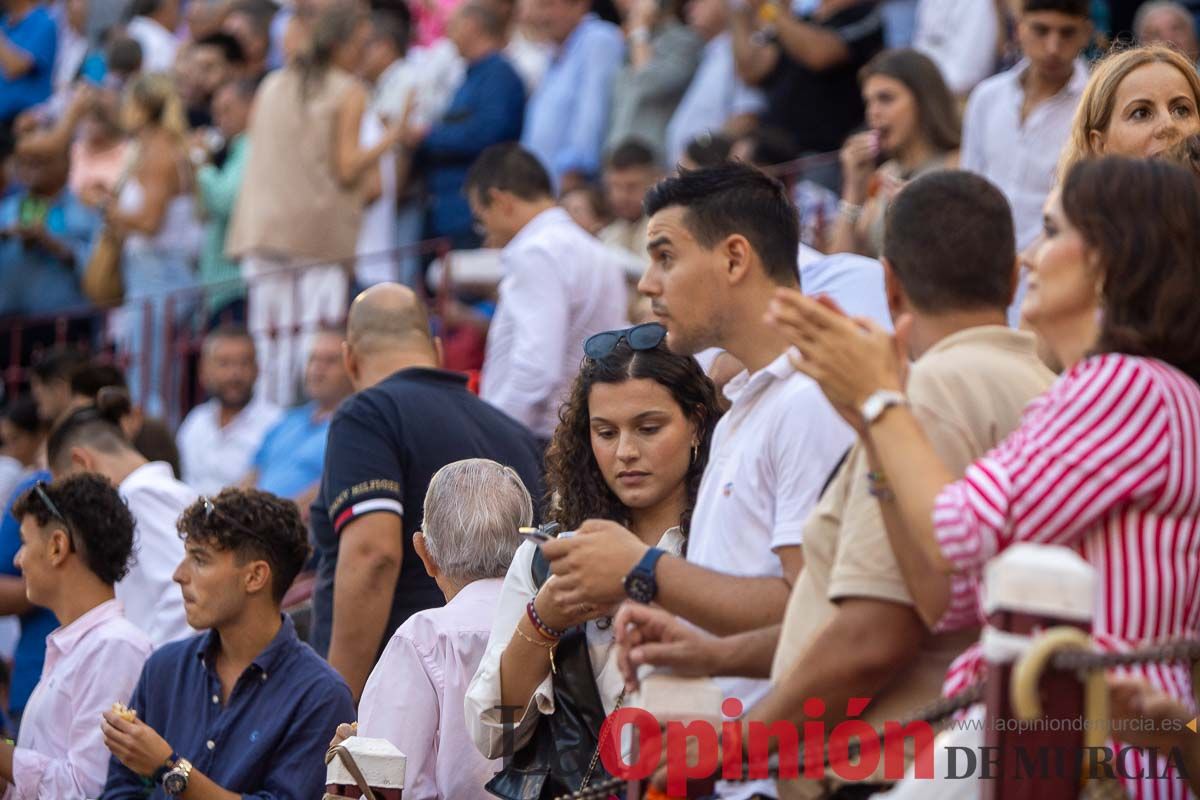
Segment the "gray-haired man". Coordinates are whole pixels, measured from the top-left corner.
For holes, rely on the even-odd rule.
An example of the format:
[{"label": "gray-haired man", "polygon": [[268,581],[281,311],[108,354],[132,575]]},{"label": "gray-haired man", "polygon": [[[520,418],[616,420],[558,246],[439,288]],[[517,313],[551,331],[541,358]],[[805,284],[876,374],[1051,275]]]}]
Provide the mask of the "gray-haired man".
[{"label": "gray-haired man", "polygon": [[518,528],[532,523],[532,500],[516,471],[486,459],[467,459],[446,465],[433,476],[425,498],[423,529],[414,534],[414,549],[446,598],[446,606],[414,613],[397,629],[367,681],[359,708],[358,735],[388,739],[407,755],[405,794],[416,797],[467,800],[490,797],[482,787],[500,767],[480,754],[465,727],[463,707],[466,690],[484,654],[506,572],[520,541]]}]

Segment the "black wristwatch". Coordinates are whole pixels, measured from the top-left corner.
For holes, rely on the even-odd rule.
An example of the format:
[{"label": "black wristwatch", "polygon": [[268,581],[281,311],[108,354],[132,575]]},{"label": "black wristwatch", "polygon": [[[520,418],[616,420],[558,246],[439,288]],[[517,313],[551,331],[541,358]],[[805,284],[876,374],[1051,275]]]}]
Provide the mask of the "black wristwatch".
[{"label": "black wristwatch", "polygon": [[637,602],[646,603],[652,602],[656,596],[658,588],[655,573],[656,563],[666,552],[658,548],[649,548],[640,561],[623,580],[623,586],[628,597]]}]

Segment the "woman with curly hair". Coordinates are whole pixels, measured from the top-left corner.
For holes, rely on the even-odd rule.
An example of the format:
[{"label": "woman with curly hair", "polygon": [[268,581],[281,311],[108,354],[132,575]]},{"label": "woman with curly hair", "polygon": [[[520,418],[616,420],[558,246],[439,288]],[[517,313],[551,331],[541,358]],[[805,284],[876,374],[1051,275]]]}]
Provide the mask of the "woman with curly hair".
[{"label": "woman with curly hair", "polygon": [[[684,549],[691,514],[707,460],[712,432],[720,415],[715,388],[693,357],[672,354],[664,344],[665,329],[654,322],[626,330],[597,334],[584,345],[587,356],[564,406],[547,455],[547,516],[569,532],[589,519],[606,519],[625,525],[647,546],[678,554]],[[623,680],[616,662],[610,618],[616,609],[593,603],[565,603],[538,545],[528,541],[519,548],[506,576],[487,651],[466,696],[467,726],[481,752],[488,758],[509,757],[506,768],[486,786],[493,795],[518,800],[555,797],[607,778],[596,756],[603,719],[623,702]]]}]

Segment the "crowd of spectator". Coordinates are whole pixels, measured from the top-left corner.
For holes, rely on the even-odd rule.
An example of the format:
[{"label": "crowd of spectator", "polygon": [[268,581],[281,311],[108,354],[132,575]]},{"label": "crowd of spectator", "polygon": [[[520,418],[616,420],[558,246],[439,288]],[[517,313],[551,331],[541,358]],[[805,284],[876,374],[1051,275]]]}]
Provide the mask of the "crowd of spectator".
[{"label": "crowd of spectator", "polygon": [[[1066,0],[375,0],[0,0],[0,505],[0,723],[0,784],[10,798],[312,798],[323,792],[326,747],[353,736],[388,739],[407,756],[405,797],[553,798],[609,777],[598,757],[605,718],[631,699],[650,667],[712,678],[748,721],[837,724],[853,697],[873,699],[862,719],[876,725],[982,680],[980,588],[986,562],[1021,541],[1069,546],[1097,568],[1095,643],[1105,650],[1200,634],[1199,354],[1200,228],[1200,3]],[[876,774],[860,780],[718,782],[718,798],[921,796],[927,785]],[[1115,713],[1196,714],[1190,670],[1174,664],[1140,670],[1114,690]],[[1200,752],[1185,740],[1183,769],[1129,741],[1130,796],[1183,798],[1200,783]]]}]

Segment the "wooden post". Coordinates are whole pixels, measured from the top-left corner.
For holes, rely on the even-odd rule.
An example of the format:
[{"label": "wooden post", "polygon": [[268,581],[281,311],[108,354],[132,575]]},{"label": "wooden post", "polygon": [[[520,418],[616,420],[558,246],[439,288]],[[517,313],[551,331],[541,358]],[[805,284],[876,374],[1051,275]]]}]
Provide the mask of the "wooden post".
[{"label": "wooden post", "polygon": [[[354,736],[345,740],[341,745],[349,754],[368,785],[378,800],[402,800],[406,763],[406,756],[387,740]],[[326,792],[327,796],[357,800],[362,796],[357,781],[340,756],[336,755],[328,762]]]},{"label": "wooden post", "polygon": [[1066,800],[1079,796],[1083,732],[1078,723],[1084,711],[1083,685],[1074,674],[1048,669],[1039,686],[1045,717],[1031,723],[1018,723],[1012,710],[1010,683],[1014,664],[1038,632],[1056,626],[1073,626],[1090,633],[1094,606],[1095,576],[1093,568],[1071,549],[1021,543],[1010,548],[986,566],[983,610],[988,622],[982,635],[983,654],[989,668],[984,696],[987,708],[983,751],[978,754],[977,770],[983,778],[981,800]]}]

